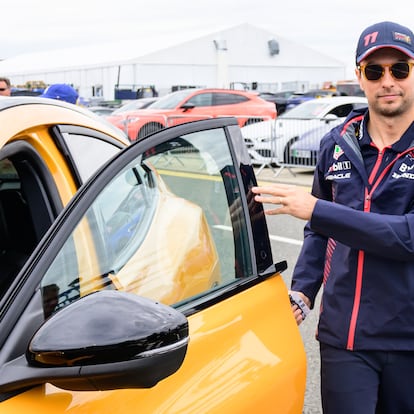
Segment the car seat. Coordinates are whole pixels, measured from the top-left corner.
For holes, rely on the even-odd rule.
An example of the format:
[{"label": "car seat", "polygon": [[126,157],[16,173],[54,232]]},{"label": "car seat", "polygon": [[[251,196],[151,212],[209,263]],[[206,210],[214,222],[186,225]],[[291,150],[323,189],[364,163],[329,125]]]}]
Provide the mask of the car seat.
[{"label": "car seat", "polygon": [[8,189],[0,191],[0,297],[9,286],[28,258],[36,245],[34,227],[30,216],[29,207],[19,191],[14,189]]}]

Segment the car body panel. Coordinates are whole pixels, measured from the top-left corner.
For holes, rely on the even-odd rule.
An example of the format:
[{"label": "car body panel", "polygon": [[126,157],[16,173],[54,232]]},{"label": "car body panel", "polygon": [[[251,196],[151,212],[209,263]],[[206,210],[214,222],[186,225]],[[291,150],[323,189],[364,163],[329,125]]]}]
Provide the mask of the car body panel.
[{"label": "car body panel", "polygon": [[[22,98],[7,98],[9,99],[0,101],[0,109],[3,104],[7,104],[7,111],[0,111],[0,120],[2,127],[0,131],[0,146],[3,146],[6,142],[11,137],[28,129],[40,126],[58,124],[85,125],[85,124],[99,131],[104,131],[112,136],[116,136],[119,140],[125,144],[125,137],[115,131],[109,123],[106,127],[100,119],[96,119],[88,114],[87,110],[80,107],[72,106],[70,112],[62,109],[68,107],[63,105],[56,105],[56,101],[43,98],[30,98],[26,99]],[[12,123],[3,121],[3,119],[7,120],[14,116],[19,121]],[[22,104],[28,105],[28,111],[22,111]]]},{"label": "car body panel", "polygon": [[[249,413],[253,410],[265,413],[301,413],[303,403],[304,363],[304,352],[296,346],[300,341],[300,335],[293,319],[286,319],[276,333],[272,328],[275,319],[273,315],[284,314],[290,307],[283,281],[278,275],[260,284],[239,297],[235,296],[203,312],[189,317],[191,343],[181,370],[149,390],[126,390],[91,392],[69,392],[47,384],[0,403],[0,413],[15,413],[29,411],[34,414],[57,414],[69,412],[86,413],[95,412],[112,414],[128,412],[132,406],[139,407],[140,413],[230,413]],[[279,377],[287,378],[292,387],[287,389],[278,381]],[[257,326],[252,330],[252,318]],[[245,303],[251,304],[248,311]],[[275,292],[282,293],[275,296]]]},{"label": "car body panel", "polygon": [[[279,272],[285,267],[273,264],[265,217],[260,203],[251,203],[249,188],[257,183],[236,119],[222,118],[185,124],[164,130],[127,147],[82,185],[55,221],[0,301],[0,413],[17,413],[29,410],[33,413],[123,413],[135,407],[142,413],[247,413],[253,411],[298,414],[302,412],[306,378],[306,357],[300,333],[292,314],[286,286]],[[101,367],[82,359],[75,362],[81,365],[72,383],[67,368],[42,368],[35,386],[27,390],[7,388],[8,374],[25,377],[25,371],[36,377],[37,368],[22,363],[28,342],[38,328],[57,321],[61,314],[91,295],[108,290],[139,293],[155,303],[159,300],[185,315],[188,321],[190,339],[184,361],[179,369],[150,388],[134,389],[111,389],[111,379],[97,391],[75,391],[78,378]],[[57,307],[44,323],[41,291],[54,282],[61,287]],[[109,333],[115,329],[109,320],[97,321],[94,327]],[[134,284],[141,274],[148,278],[142,290]],[[117,251],[116,244],[126,233],[128,237]],[[115,217],[119,211],[132,212],[128,217]],[[59,380],[61,374],[69,376],[69,380]],[[138,190],[144,195],[140,198],[134,197]],[[91,388],[94,382],[89,380],[86,385]]]}]

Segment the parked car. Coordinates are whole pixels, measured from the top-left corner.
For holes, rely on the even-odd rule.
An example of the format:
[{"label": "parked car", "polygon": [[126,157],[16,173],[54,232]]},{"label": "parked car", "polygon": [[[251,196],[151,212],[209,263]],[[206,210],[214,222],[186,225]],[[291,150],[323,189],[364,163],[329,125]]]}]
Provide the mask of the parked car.
[{"label": "parked car", "polygon": [[119,115],[115,114],[107,118],[110,122],[127,133],[132,142],[166,127],[203,119],[232,116],[237,117],[240,126],[269,119],[274,119],[276,115],[275,105],[261,98],[255,93],[237,90],[217,89],[193,89],[178,90],[160,98],[149,107],[144,110],[130,111]]},{"label": "parked car", "polygon": [[40,98],[5,98],[0,100],[0,275],[3,283],[0,291],[0,414],[23,412],[38,414],[88,413],[123,414],[133,408],[142,414],[165,413],[248,413],[253,411],[302,414],[305,388],[306,358],[301,335],[292,314],[286,286],[280,274],[286,267],[286,261],[274,263],[264,214],[260,204],[251,202],[249,189],[257,182],[235,118],[210,119],[167,128],[130,146],[122,132],[84,108]]},{"label": "parked car", "polygon": [[111,114],[112,114],[115,109],[115,108],[107,106],[88,106],[87,109],[91,111],[100,116],[106,117],[107,116]]},{"label": "parked car", "polygon": [[281,115],[286,109],[287,104],[290,98],[294,95],[295,91],[282,91],[278,92],[260,92],[259,95],[262,98],[268,101],[275,103],[277,112],[277,115]]},{"label": "parked car", "polygon": [[286,106],[286,110],[289,110],[302,103],[313,99],[325,97],[329,97],[336,96],[336,92],[332,90],[328,89],[312,89],[304,93],[296,92],[287,99]]},{"label": "parked car", "polygon": [[114,110],[112,114],[113,116],[123,114],[126,112],[147,108],[148,107],[157,100],[160,98],[156,97],[148,97],[146,98],[142,98],[129,101],[125,103],[118,108]]},{"label": "parked car", "polygon": [[290,147],[289,164],[301,167],[315,167],[318,159],[320,143],[321,139],[332,129],[332,124],[326,123],[309,130],[300,135],[296,141],[292,143]]},{"label": "parked car", "polygon": [[257,124],[243,127],[241,130],[250,155],[254,164],[290,164],[290,147],[299,137],[307,131],[316,129],[322,125],[326,126],[326,131],[342,122],[349,113],[354,109],[367,106],[367,101],[365,97],[347,96],[340,96],[336,97],[328,97],[309,100],[284,113],[274,121],[261,122]]}]

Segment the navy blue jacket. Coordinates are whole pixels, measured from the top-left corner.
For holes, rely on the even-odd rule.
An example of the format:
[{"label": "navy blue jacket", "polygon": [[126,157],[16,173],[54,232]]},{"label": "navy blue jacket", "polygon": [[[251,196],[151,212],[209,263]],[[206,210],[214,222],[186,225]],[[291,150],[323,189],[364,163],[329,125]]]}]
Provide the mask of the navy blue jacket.
[{"label": "navy blue jacket", "polygon": [[369,114],[362,110],[353,112],[343,124],[331,130],[321,141],[320,156],[315,172],[312,192],[318,199],[312,217],[305,227],[303,246],[294,270],[291,289],[301,291],[313,301],[323,284],[323,291],[317,335],[318,340],[336,347],[352,350],[414,350],[414,123],[404,134],[398,142],[380,152],[372,143],[366,129],[366,120]]}]

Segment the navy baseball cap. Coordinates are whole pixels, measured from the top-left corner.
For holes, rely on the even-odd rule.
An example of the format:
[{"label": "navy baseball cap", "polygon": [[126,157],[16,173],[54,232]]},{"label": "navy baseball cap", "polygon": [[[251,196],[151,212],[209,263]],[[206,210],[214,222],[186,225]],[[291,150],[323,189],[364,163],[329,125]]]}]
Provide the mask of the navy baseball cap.
[{"label": "navy baseball cap", "polygon": [[356,52],[356,63],[357,65],[368,56],[375,51],[382,48],[393,48],[402,52],[414,60],[414,35],[412,31],[406,27],[399,24],[387,21],[383,22],[377,23],[365,29],[360,36]]},{"label": "navy baseball cap", "polygon": [[42,97],[59,100],[65,101],[74,104],[76,104],[78,97],[78,93],[74,88],[67,84],[52,84],[45,90],[41,96]]}]

